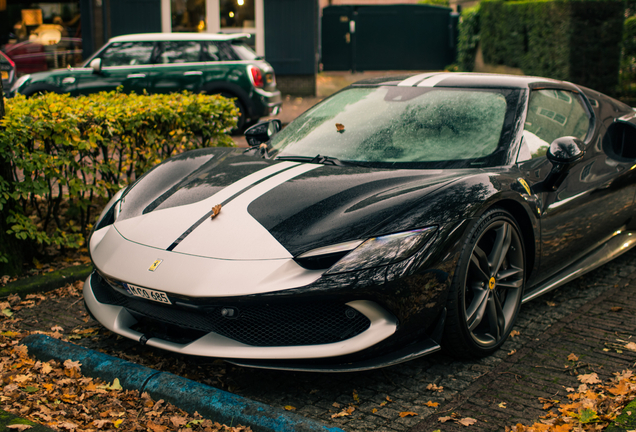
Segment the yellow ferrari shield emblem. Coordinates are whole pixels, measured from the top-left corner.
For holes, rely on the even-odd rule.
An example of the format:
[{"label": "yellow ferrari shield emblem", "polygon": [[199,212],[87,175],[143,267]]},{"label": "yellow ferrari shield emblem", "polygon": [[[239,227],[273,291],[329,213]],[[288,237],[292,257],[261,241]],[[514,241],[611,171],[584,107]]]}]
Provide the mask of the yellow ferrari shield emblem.
[{"label": "yellow ferrari shield emblem", "polygon": [[157,268],[162,262],[164,260],[158,259],[156,260],[155,260],[149,268],[149,272],[150,271],[154,272]]},{"label": "yellow ferrari shield emblem", "polygon": [[496,282],[495,278],[493,277],[491,277],[489,281],[489,289],[491,290],[495,288]]}]

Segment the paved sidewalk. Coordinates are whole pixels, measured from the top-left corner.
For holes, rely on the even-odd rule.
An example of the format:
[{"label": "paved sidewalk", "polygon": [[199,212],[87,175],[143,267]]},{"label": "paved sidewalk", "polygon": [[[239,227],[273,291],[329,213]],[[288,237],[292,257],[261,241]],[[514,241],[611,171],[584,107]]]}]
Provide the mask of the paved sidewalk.
[{"label": "paved sidewalk", "polygon": [[[440,423],[438,418],[454,411],[461,417],[469,417],[479,420],[469,430],[502,430],[517,423],[531,424],[547,412],[541,409],[539,398],[566,400],[566,387],[576,388],[581,384],[575,377],[579,374],[595,372],[604,383],[616,372],[635,368],[636,352],[623,348],[625,341],[636,341],[636,273],[631,273],[614,287],[584,305],[558,322],[517,352],[507,358],[493,370],[476,381],[442,406],[437,413],[411,429],[411,432],[466,430],[464,426],[453,423]],[[574,369],[567,358],[572,352],[579,357],[578,367]]]}]

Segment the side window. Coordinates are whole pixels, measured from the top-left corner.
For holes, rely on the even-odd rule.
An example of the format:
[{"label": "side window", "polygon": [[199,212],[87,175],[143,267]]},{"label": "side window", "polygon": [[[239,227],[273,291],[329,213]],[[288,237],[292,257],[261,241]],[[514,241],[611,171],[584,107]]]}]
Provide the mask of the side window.
[{"label": "side window", "polygon": [[204,52],[205,61],[233,61],[237,59],[228,43],[221,42],[210,42],[207,44],[207,48]]},{"label": "side window", "polygon": [[108,46],[105,51],[101,54],[102,64],[103,67],[121,66],[140,65],[149,64],[150,62],[154,44],[153,42],[117,42]]},{"label": "side window", "polygon": [[157,63],[162,64],[191,63],[201,61],[201,46],[200,42],[192,41],[167,41],[161,43],[161,48]]},{"label": "side window", "polygon": [[531,158],[541,157],[545,155],[550,144],[557,138],[565,136],[574,136],[584,141],[590,125],[590,119],[578,95],[569,91],[544,89],[531,91],[528,111],[524,128],[523,139]]}]

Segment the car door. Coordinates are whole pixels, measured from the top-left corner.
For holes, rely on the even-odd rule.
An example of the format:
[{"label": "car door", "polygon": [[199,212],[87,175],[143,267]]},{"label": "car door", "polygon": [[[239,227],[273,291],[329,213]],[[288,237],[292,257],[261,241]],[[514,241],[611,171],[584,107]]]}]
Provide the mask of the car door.
[{"label": "car door", "polygon": [[166,41],[160,42],[156,61],[155,73],[152,80],[152,88],[154,93],[166,93],[177,92],[185,90],[196,92],[200,89],[203,76],[203,68],[206,60],[202,51],[202,43],[199,41]]},{"label": "car door", "polygon": [[76,90],[78,94],[86,94],[104,91],[112,91],[121,86],[124,92],[131,92],[142,93],[144,89],[148,90],[152,74],[153,67],[151,60],[155,46],[155,42],[113,42],[100,53],[101,63],[101,72],[95,73],[89,66],[79,78]]},{"label": "car door", "polygon": [[[528,181],[536,186],[541,204],[541,273],[547,275],[554,273],[588,252],[591,246],[607,239],[616,231],[624,227],[630,217],[634,194],[634,187],[631,181],[626,181],[626,176],[631,176],[629,164],[611,160],[603,150],[601,133],[604,129],[597,118],[593,123],[591,112],[579,94],[559,89],[540,89],[531,92],[523,136],[522,151],[526,153],[525,160],[518,165]],[[574,136],[586,142],[584,158],[571,168],[564,180],[555,191],[541,190],[540,185],[553,167],[544,155],[553,140],[564,136]],[[596,125],[596,130],[592,130],[591,125]]]}]

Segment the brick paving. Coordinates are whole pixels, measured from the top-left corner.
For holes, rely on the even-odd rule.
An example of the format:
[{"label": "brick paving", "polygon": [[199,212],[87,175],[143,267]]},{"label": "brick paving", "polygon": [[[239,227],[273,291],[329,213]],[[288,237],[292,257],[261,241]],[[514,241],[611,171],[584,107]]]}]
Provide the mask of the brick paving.
[{"label": "brick paving", "polygon": [[[635,366],[636,353],[627,351],[617,354],[618,339],[627,341],[636,338],[636,249],[610,263],[523,306],[515,330],[520,333],[506,342],[500,351],[489,357],[476,361],[457,361],[441,353],[385,369],[355,373],[326,374],[273,371],[237,367],[209,359],[176,355],[142,346],[103,330],[100,337],[81,339],[74,342],[142,363],[148,366],[176,373],[276,407],[294,406],[296,413],[351,431],[453,431],[467,428],[449,422],[441,424],[437,418],[452,412],[479,420],[469,430],[501,430],[518,422],[530,424],[543,414],[538,398],[564,398],[566,388],[578,385],[575,374],[565,367],[569,353],[576,353],[583,364],[576,373],[597,372],[602,379],[610,377],[611,373]],[[35,308],[21,310],[16,313],[24,330],[49,331],[55,325],[62,326],[67,337],[73,329],[100,326],[94,321],[88,319],[80,297],[64,297],[57,299],[48,299]],[[349,405],[357,407],[351,416],[331,418]],[[433,392],[426,388],[431,383],[444,387],[442,392]],[[406,410],[419,415],[401,418],[399,414]],[[440,403],[435,409],[426,405],[428,401]],[[611,312],[611,307],[622,307],[621,312]]]}]

